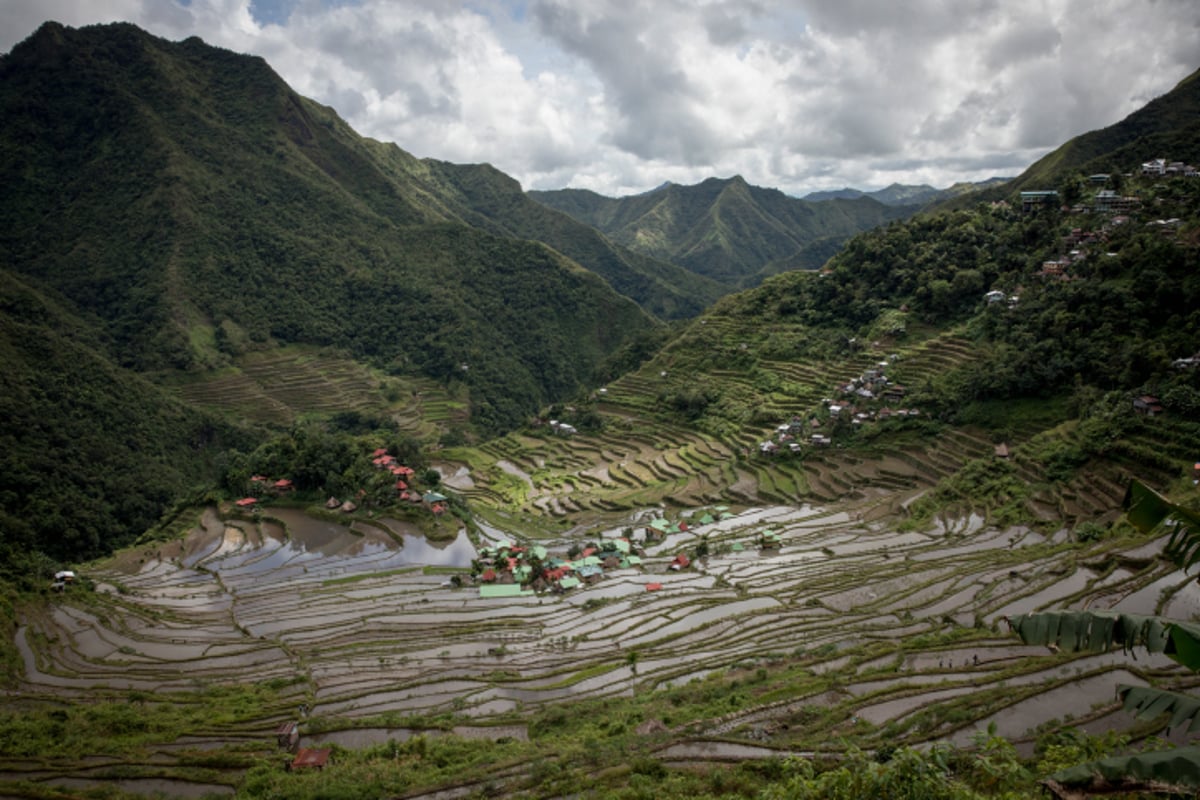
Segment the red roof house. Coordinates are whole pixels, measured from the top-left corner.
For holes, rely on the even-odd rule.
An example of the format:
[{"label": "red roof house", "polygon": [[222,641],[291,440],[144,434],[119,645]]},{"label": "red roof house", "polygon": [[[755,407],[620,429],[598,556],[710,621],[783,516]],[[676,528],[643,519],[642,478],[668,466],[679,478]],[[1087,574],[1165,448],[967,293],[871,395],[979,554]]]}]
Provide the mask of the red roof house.
[{"label": "red roof house", "polygon": [[235,505],[240,508],[248,508],[258,504],[258,499],[253,497],[247,497],[235,501]]},{"label": "red roof house", "polygon": [[331,754],[331,748],[301,748],[288,768],[292,770],[304,768],[308,768],[323,769],[328,762]]}]

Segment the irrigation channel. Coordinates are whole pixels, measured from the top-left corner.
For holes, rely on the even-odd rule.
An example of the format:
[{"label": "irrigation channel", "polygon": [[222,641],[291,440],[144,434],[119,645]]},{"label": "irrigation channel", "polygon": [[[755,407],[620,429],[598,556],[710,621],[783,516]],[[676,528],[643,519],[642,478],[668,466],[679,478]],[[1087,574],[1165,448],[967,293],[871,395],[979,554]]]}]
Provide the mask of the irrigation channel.
[{"label": "irrigation channel", "polygon": [[[1099,608],[1190,617],[1200,603],[1196,581],[1160,557],[1161,540],[1142,538],[1075,544],[1065,531],[1048,536],[1024,529],[995,529],[976,517],[945,521],[929,532],[899,532],[848,502],[835,507],[734,506],[727,517],[646,546],[641,567],[606,571],[602,581],[566,593],[485,599],[477,587],[451,585],[450,569],[469,565],[479,545],[463,531],[450,544],[434,546],[392,519],[345,526],[278,509],[259,522],[226,520],[209,508],[181,541],[136,548],[83,570],[96,592],[67,591],[44,609],[23,614],[15,639],[25,664],[19,702],[79,702],[134,693],[186,693],[204,686],[278,682],[291,687],[272,714],[231,728],[202,728],[158,748],[157,763],[169,767],[176,752],[223,748],[236,741],[271,747],[280,722],[324,720],[322,733],[302,727],[304,746],[333,742],[351,747],[408,737],[411,730],[363,721],[451,713],[457,722],[440,735],[521,739],[527,735],[525,720],[549,705],[675,688],[717,673],[754,675],[775,664],[799,677],[720,717],[688,722],[654,752],[665,762],[726,761],[809,750],[817,743],[851,735],[864,744],[965,742],[987,725],[1027,745],[1033,728],[1070,715],[1089,732],[1135,725],[1113,699],[1117,682],[1188,687],[1193,677],[1165,659],[1112,653],[1074,657],[1022,645],[1004,626],[1003,617],[1038,609]],[[0,758],[2,777],[86,786],[108,761]],[[230,791],[233,782],[181,783],[167,771],[127,779],[127,790],[179,794]],[[668,569],[674,555],[703,541],[711,553],[680,572]],[[759,535],[768,528],[779,534],[779,549],[758,550]],[[593,535],[616,536],[631,522],[626,513]],[[541,541],[552,553],[565,552],[568,541]]]}]

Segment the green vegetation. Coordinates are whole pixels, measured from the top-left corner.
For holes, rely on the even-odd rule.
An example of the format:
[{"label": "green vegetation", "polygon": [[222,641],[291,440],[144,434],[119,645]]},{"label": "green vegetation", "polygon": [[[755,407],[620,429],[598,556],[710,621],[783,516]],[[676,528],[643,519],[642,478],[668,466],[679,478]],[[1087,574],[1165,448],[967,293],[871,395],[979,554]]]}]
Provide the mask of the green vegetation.
[{"label": "green vegetation", "polygon": [[218,457],[224,449],[253,443],[258,435],[212,415],[200,413],[105,357],[102,336],[17,275],[5,271],[0,282],[0,402],[0,519],[0,574],[9,581],[26,588],[47,586],[58,563],[90,559],[130,542],[157,521],[161,513],[181,497],[202,492],[215,476]]},{"label": "green vegetation", "polygon": [[851,236],[864,230],[911,215],[916,206],[887,206],[870,198],[840,199],[813,203],[786,196],[777,190],[750,186],[739,175],[729,179],[710,178],[695,186],[668,185],[652,192],[617,199],[607,198],[586,190],[534,191],[530,196],[593,227],[633,251],[677,265],[731,289],[754,284],[766,276],[789,269],[816,268]]},{"label": "green vegetation", "polygon": [[[462,223],[473,212],[442,190],[433,169],[401,151],[361,139],[330,111],[295,95],[262,61],[211,48],[194,39],[173,45],[125,24],[73,30],[50,23],[4,58],[0,102],[7,123],[0,146],[0,259],[28,280],[67,297],[80,313],[101,323],[117,362],[144,370],[218,368],[243,352],[291,342],[339,348],[385,369],[463,383],[471,389],[471,423],[482,432],[510,428],[545,403],[581,389],[603,357],[655,321],[595,274],[542,245]],[[49,213],[70,196],[71,214]],[[78,130],[88,130],[96,140],[78,141]],[[27,97],[53,97],[54,102],[27,103]],[[70,96],[46,86],[73,86]]]},{"label": "green vegetation", "polygon": [[[468,795],[659,797],[1023,797],[1060,770],[1143,746],[1153,725],[1092,740],[1038,714],[1032,760],[991,732],[972,738],[971,727],[1105,677],[1112,665],[1025,652],[998,631],[1001,618],[1098,600],[1170,607],[1185,583],[1152,550],[1163,517],[1182,523],[1170,545],[1185,565],[1198,561],[1190,468],[1200,450],[1200,370],[1174,362],[1200,352],[1200,181],[1119,177],[1121,192],[1139,197],[1124,221],[1102,210],[1079,165],[1106,158],[1125,171],[1169,143],[1172,157],[1195,159],[1193,121],[1160,108],[1046,163],[1069,207],[1031,212],[973,201],[951,212],[918,216],[865,199],[807,205],[731,178],[611,202],[579,192],[538,196],[600,227],[610,238],[532,200],[496,169],[426,161],[356,135],[330,111],[293,94],[263,62],[189,41],[172,45],[124,24],[75,31],[50,23],[0,62],[0,365],[0,624],[0,675],[16,692],[0,723],[5,768],[28,775],[15,794],[122,796],[103,781],[168,778],[237,789],[245,797],[371,797],[452,791]],[[649,525],[648,510],[678,525],[640,571],[593,595],[479,598],[466,568],[407,566],[391,516],[437,540],[462,529],[565,546]],[[330,770],[286,772],[273,738],[277,724],[300,718],[304,733],[370,733],[367,747],[335,748]],[[1127,691],[1127,703],[1194,722],[1200,709],[1167,670],[1122,666],[1153,689]],[[257,475],[293,481],[277,512],[223,512],[229,500],[264,488]],[[723,745],[817,752],[820,757],[715,763]],[[46,587],[56,568],[130,547],[53,596]],[[1194,647],[1163,625],[1139,627],[1122,641]],[[397,493],[439,488],[446,469],[444,519]],[[823,270],[779,274],[683,323],[720,294],[798,264]],[[368,455],[381,448],[415,471],[406,489]],[[1142,475],[1128,522],[1117,511],[1130,473]],[[1064,651],[1085,625],[1076,617],[1053,633]],[[328,497],[360,503],[355,516],[321,508]],[[692,572],[667,569],[675,551],[701,562]],[[1112,710],[1106,697],[1080,714],[1093,723]],[[890,380],[862,394],[869,370]],[[1195,78],[1171,102],[1187,105]],[[60,791],[46,776],[79,779]]]}]

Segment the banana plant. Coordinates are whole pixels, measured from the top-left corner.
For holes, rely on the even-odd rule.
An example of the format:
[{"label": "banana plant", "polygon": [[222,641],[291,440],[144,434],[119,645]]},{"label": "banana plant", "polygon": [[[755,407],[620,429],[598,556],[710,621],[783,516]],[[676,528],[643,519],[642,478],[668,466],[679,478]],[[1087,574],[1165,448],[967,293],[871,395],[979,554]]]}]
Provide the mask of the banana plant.
[{"label": "banana plant", "polygon": [[[1103,652],[1119,647],[1136,657],[1137,650],[1163,654],[1194,671],[1200,671],[1200,625],[1151,616],[1095,611],[1063,611],[1026,614],[1009,620],[1009,624],[1025,644],[1036,644],[1067,652]],[[1057,772],[1044,781],[1046,788],[1063,800],[1137,791],[1193,794],[1200,791],[1200,748],[1194,746],[1102,759]],[[1143,532],[1171,529],[1164,553],[1185,570],[1200,561],[1200,513],[1172,502],[1139,480],[1132,480],[1123,503],[1129,522]],[[1155,688],[1119,685],[1117,691],[1125,710],[1146,721],[1170,713],[1169,727],[1176,728],[1186,723],[1188,732],[1200,730],[1200,698]]]}]

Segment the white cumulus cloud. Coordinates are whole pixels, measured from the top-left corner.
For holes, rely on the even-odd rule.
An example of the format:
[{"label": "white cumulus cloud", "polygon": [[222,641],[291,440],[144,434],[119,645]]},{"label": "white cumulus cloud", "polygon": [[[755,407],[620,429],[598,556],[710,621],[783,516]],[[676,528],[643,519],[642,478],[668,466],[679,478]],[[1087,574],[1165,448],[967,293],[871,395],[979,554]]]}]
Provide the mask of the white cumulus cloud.
[{"label": "white cumulus cloud", "polygon": [[197,35],[211,44],[264,57],[298,92],[332,106],[361,134],[393,142],[416,155],[458,162],[490,162],[531,188],[582,187],[613,195],[643,191],[668,180],[685,183],[740,174],[752,183],[796,193],[848,185],[871,190],[893,182],[946,184],[1014,173],[1074,135],[1117,122],[1200,67],[1200,5],[1191,0],[934,0],[882,4],[873,0],[583,0],[489,0],[429,2],[389,0],[0,0],[0,50],[6,51],[49,18],[71,26],[125,20],[172,40]]}]

